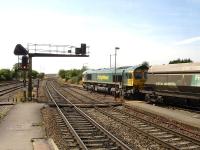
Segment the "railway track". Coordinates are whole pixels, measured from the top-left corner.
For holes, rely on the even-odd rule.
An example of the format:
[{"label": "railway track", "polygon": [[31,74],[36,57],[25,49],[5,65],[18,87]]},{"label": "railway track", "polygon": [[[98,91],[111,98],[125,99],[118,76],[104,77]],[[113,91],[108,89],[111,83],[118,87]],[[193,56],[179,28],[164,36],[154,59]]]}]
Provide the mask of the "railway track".
[{"label": "railway track", "polygon": [[[112,107],[108,108],[101,108],[95,107],[96,110],[100,111],[100,112],[118,122],[119,122],[128,127],[131,129],[133,129],[142,134],[149,137],[165,147],[171,149],[200,149],[200,141],[170,129],[151,122],[147,121],[146,120],[130,114],[117,108]],[[75,95],[81,94],[83,97],[84,95],[70,88],[70,90],[71,90],[77,94]],[[85,98],[93,100],[95,99],[85,96]],[[100,101],[98,100],[96,100],[96,101]]]},{"label": "railway track", "polygon": [[[63,88],[59,90],[61,92],[68,97],[70,97],[70,100],[74,100],[72,101],[76,104],[81,104],[79,103],[86,104],[85,107],[88,103],[88,106],[92,106],[90,105],[97,106],[121,106],[122,104],[121,102],[117,102],[112,99],[113,100],[106,100],[108,101],[103,100],[102,102],[102,97],[98,97],[95,95],[91,95],[92,93],[87,94],[89,95],[85,95],[85,94],[78,91],[77,92],[77,88],[74,89],[73,87],[69,87],[67,88]],[[55,81],[54,83],[59,87],[60,87]]]},{"label": "railway track", "polygon": [[128,113],[118,109],[114,108],[103,109],[101,108],[95,108],[100,112],[116,121],[117,121],[130,128],[136,130],[142,134],[146,135],[160,144],[170,149],[180,149],[184,150],[195,149],[200,149],[200,141],[195,139],[179,133],[174,131],[167,128],[162,127],[156,124],[148,122],[145,120],[136,116],[134,116]]},{"label": "railway track", "polygon": [[7,83],[1,83],[0,86],[0,96],[2,96],[6,94],[10,93],[23,87],[22,82],[9,82]]},{"label": "railway track", "polygon": [[[140,116],[149,116],[147,117],[143,117],[146,121],[151,122],[159,122],[163,123],[159,125],[163,126],[161,127],[176,129],[180,129],[177,131],[184,133],[182,134],[187,135],[189,134],[191,137],[196,138],[200,138],[200,134],[199,129],[196,128],[188,125],[186,125],[180,122],[174,121],[176,120],[172,121],[168,121],[168,119],[164,117],[161,117],[161,119],[158,113],[158,115],[150,112],[148,112],[144,110],[129,106],[129,105],[124,104],[123,107],[124,105],[125,110],[129,112],[134,112],[130,114],[133,114],[131,115]],[[159,120],[157,119],[158,117],[159,119]]]},{"label": "railway track", "polygon": [[196,106],[198,107],[193,107],[195,106],[191,107],[193,106],[180,105],[175,106],[177,105],[166,105],[168,106],[164,105],[159,105],[157,106],[163,107],[169,109],[177,110],[181,110],[193,113],[200,114],[200,107]]},{"label": "railway track", "polygon": [[9,88],[3,89],[0,90],[0,96],[2,96],[6,94],[10,93],[23,87],[22,85],[17,85]]},{"label": "railway track", "polygon": [[[115,150],[121,149],[125,150],[126,149],[130,149],[130,148],[110,133],[92,119],[81,110],[73,104],[67,99],[57,90],[53,86],[53,85],[48,83],[46,86],[49,96],[56,106],[59,113],[61,117],[57,116],[57,121],[62,128],[61,128],[63,135],[63,139],[64,137],[67,143],[68,141],[68,146],[72,149],[103,149],[101,150],[111,149]],[[70,107],[66,107],[60,108],[59,107],[54,97],[56,97],[56,99],[60,99],[60,101],[66,101],[64,102],[72,105]]]},{"label": "railway track", "polygon": [[11,85],[21,83],[20,81],[9,81],[5,82],[1,82],[0,84],[0,87],[8,86]]},{"label": "railway track", "polygon": [[[174,105],[170,104],[167,105],[163,104],[159,104],[157,105],[165,108],[172,109],[182,110],[195,113],[200,114],[200,107],[196,106],[190,106],[184,105],[172,104]],[[77,89],[84,91],[85,91],[87,90],[79,86],[67,84],[68,85],[64,85],[64,87],[67,87],[71,88],[69,87]]]},{"label": "railway track", "polygon": [[94,98],[92,98],[81,93],[76,91],[77,90],[73,90],[72,88],[68,88],[63,90],[72,96],[72,97],[78,99],[84,103],[99,104],[97,103],[103,104],[105,103],[101,101]]}]

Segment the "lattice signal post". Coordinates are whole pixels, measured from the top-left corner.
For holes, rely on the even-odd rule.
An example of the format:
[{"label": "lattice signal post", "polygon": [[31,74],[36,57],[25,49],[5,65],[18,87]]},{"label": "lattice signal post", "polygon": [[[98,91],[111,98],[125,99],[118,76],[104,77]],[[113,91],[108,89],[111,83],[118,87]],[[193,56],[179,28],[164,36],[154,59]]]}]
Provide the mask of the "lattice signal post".
[{"label": "lattice signal post", "polygon": [[77,47],[69,45],[61,45],[43,44],[36,44],[28,43],[27,46],[27,52],[26,50],[21,44],[17,44],[15,48],[14,54],[17,55],[28,55],[28,92],[28,96],[29,100],[32,100],[32,57],[89,57],[89,53],[88,51],[89,47],[86,44],[82,43],[80,47]]}]

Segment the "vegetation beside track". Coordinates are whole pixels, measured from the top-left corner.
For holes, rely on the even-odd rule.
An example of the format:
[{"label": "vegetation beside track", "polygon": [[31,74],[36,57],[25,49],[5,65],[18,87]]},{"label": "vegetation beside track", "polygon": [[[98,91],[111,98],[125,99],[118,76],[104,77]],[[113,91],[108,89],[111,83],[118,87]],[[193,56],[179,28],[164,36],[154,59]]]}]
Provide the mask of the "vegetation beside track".
[{"label": "vegetation beside track", "polygon": [[67,82],[73,84],[79,84],[81,82],[82,78],[82,74],[86,69],[87,71],[87,67],[83,66],[82,69],[77,69],[65,70],[63,69],[59,70],[59,76]]}]

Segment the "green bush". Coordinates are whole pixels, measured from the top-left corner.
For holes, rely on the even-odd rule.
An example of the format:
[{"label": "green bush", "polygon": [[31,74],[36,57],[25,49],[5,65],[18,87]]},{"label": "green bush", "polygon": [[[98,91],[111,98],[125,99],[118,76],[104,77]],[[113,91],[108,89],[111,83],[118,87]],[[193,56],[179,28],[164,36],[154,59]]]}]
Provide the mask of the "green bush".
[{"label": "green bush", "polygon": [[79,84],[79,83],[82,79],[82,73],[86,70],[88,69],[85,67],[81,68],[83,69],[77,69],[65,70],[63,69],[59,70],[58,75],[59,73],[59,76],[63,79],[65,79],[65,81],[73,84]]}]

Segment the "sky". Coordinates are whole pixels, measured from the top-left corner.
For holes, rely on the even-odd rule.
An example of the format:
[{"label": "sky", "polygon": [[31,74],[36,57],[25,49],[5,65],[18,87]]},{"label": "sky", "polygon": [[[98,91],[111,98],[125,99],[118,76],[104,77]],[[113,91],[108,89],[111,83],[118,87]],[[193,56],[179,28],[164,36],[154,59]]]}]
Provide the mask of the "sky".
[{"label": "sky", "polygon": [[90,68],[105,68],[110,66],[110,54],[112,55],[111,60],[111,65],[114,66],[114,58],[115,46],[120,48],[117,52],[117,66],[138,65],[145,61],[149,62],[149,65],[166,64],[171,60],[179,58],[189,58],[196,62],[200,62],[200,18],[200,0],[97,0],[16,0],[0,0],[0,69],[5,68],[11,68],[17,61],[17,57],[13,52],[16,44],[22,44],[26,49],[28,43],[41,44],[55,44],[79,46],[82,43],[86,43],[89,47],[89,53],[90,57],[86,58],[33,58],[33,69],[40,72],[51,73],[57,73],[59,69],[71,69],[75,68],[79,69],[83,66]]}]

